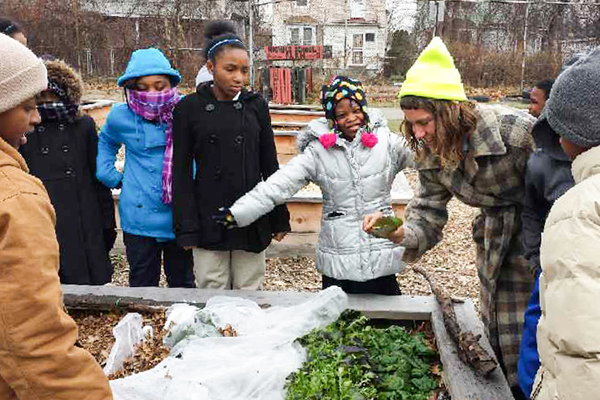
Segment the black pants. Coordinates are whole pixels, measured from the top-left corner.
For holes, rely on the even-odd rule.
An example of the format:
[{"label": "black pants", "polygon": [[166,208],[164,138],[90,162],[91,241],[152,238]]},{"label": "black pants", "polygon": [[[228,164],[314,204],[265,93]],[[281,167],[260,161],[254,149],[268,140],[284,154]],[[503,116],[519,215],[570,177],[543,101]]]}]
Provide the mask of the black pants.
[{"label": "black pants", "polygon": [[401,293],[398,282],[397,281],[395,275],[390,275],[381,277],[363,282],[344,280],[339,280],[323,275],[322,278],[322,288],[324,289],[330,286],[339,286],[346,294],[369,294],[392,295],[400,295]]},{"label": "black pants", "polygon": [[129,282],[130,287],[144,287],[159,286],[161,266],[161,258],[164,258],[164,267],[168,285],[170,287],[182,287],[191,288],[195,287],[193,271],[193,258],[191,250],[186,251],[181,247],[177,246],[175,240],[167,242],[159,242],[154,238],[135,235],[123,232],[127,258],[130,267]]}]

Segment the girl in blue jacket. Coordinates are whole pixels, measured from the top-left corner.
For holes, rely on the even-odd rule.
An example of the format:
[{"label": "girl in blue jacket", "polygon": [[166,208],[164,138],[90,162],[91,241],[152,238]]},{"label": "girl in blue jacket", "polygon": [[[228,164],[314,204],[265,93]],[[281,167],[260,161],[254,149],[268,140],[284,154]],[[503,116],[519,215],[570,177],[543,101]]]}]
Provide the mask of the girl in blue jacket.
[{"label": "girl in blue jacket", "polygon": [[[192,253],[176,245],[173,230],[171,196],[172,112],[180,97],[176,87],[181,78],[177,70],[173,69],[163,53],[151,48],[134,51],[125,72],[117,81],[118,86],[125,88],[126,103],[115,104],[112,109],[100,133],[97,160],[97,178],[110,188],[122,188],[119,205],[120,218],[130,271],[129,286],[158,286],[160,277],[161,257],[163,258],[168,285],[172,287],[194,287]],[[125,147],[125,168],[123,174],[115,168],[116,154],[123,143]]]}]

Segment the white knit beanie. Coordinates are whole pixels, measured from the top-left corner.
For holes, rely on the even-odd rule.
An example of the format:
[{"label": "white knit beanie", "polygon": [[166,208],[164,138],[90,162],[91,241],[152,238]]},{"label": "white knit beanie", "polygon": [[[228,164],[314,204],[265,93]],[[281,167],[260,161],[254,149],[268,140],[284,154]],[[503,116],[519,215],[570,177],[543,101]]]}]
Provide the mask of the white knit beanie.
[{"label": "white knit beanie", "polygon": [[15,107],[39,93],[47,88],[47,72],[42,60],[38,58],[35,54],[16,40],[6,35],[0,34],[0,114]]}]

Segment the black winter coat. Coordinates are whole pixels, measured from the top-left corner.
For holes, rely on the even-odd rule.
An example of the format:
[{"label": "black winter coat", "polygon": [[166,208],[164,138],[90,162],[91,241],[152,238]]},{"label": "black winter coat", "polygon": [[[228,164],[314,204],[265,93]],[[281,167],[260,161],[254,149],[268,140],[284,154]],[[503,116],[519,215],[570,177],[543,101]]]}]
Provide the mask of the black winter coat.
[{"label": "black winter coat", "polygon": [[[187,96],[179,102],[174,111],[173,134],[174,145],[173,166],[173,191],[174,229],[178,244],[182,246],[195,246],[210,250],[243,250],[258,253],[262,251],[270,244],[273,233],[290,231],[289,213],[285,205],[276,207],[273,211],[245,228],[225,229],[210,218],[221,207],[228,207],[257,184],[271,175],[279,168],[268,106],[264,99],[254,92],[243,91],[237,101],[217,101],[208,85],[200,85],[196,92]],[[196,172],[193,178],[194,160]]]},{"label": "black winter coat", "polygon": [[540,251],[541,237],[548,214],[554,202],[573,186],[574,182],[571,171],[571,161],[566,155],[560,146],[558,134],[553,131],[545,118],[541,118],[535,124],[532,132],[537,148],[528,161],[525,179],[525,207],[522,214],[523,230],[523,243],[525,250],[525,255],[532,269],[536,270],[540,268]]},{"label": "black winter coat", "polygon": [[105,230],[114,230],[116,226],[113,200],[110,190],[102,185],[96,178],[97,135],[94,119],[83,115],[70,124],[58,123],[44,123],[37,126],[34,132],[28,135],[28,143],[19,148],[28,165],[31,174],[41,179],[48,192],[56,213],[56,231],[60,249],[60,264],[59,275],[62,284],[87,284],[98,285],[110,282],[113,271],[105,241]]}]

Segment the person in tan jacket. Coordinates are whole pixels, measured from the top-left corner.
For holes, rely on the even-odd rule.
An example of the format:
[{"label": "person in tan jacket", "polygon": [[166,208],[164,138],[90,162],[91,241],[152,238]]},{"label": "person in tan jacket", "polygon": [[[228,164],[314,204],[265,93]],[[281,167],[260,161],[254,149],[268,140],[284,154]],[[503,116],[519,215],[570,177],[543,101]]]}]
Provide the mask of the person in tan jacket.
[{"label": "person in tan jacket", "polygon": [[540,301],[542,314],[538,324],[537,339],[541,365],[533,385],[531,400],[588,400],[600,398],[597,387],[600,380],[600,308],[597,303],[600,295],[600,103],[598,95],[600,88],[600,46],[560,75],[552,88],[550,98],[541,116],[560,137],[560,142],[566,154],[573,160],[572,173],[576,184],[555,202],[547,218],[542,237],[541,250]]},{"label": "person in tan jacket", "polygon": [[59,262],[59,250],[55,232],[55,214],[48,195],[40,180],[28,174],[28,168],[17,148],[26,141],[25,135],[41,120],[33,97],[47,87],[47,73],[42,61],[17,41],[4,35],[0,35],[0,334],[0,400],[111,400],[112,396],[107,378],[89,353],[75,346],[77,328],[74,322],[63,310],[62,295],[58,274]]}]

